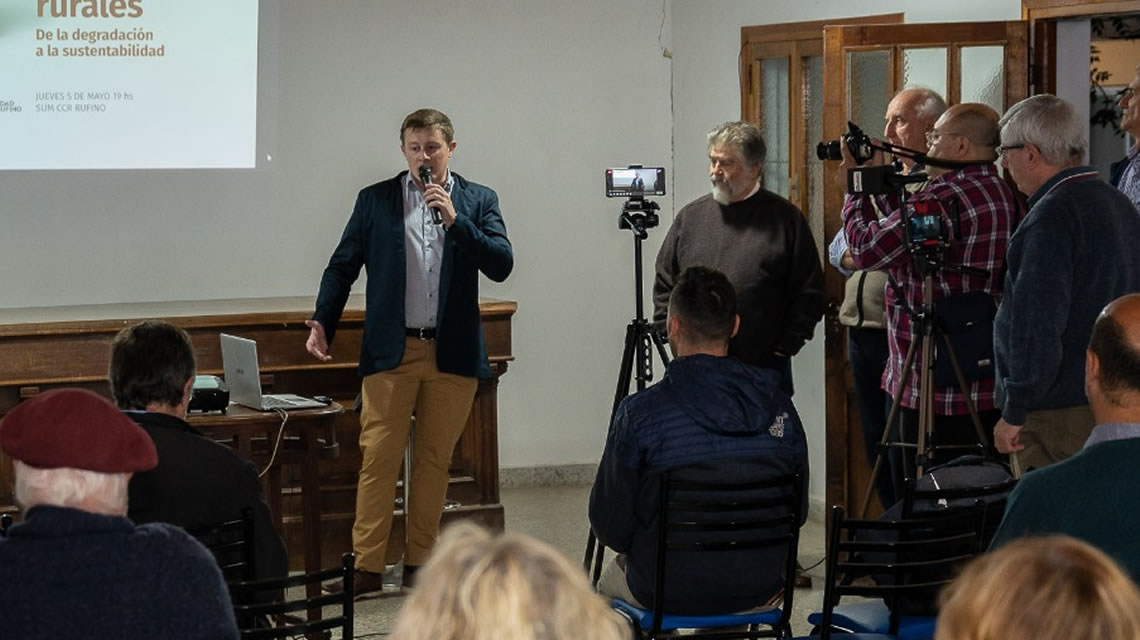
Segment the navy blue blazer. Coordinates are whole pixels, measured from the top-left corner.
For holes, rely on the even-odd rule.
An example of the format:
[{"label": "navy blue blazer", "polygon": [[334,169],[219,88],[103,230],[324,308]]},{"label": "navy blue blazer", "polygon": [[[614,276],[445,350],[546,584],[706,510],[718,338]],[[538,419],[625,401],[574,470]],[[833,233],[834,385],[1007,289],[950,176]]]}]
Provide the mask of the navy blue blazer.
[{"label": "navy blue blazer", "polygon": [[[359,364],[360,376],[395,368],[402,360],[405,341],[406,257],[402,179],[406,172],[362,189],[340,240],[322,276],[313,319],[321,323],[331,346],[352,285],[364,266],[367,272],[365,327]],[[513,252],[499,208],[498,197],[492,189],[466,180],[453,171],[454,184],[450,195],[458,216],[444,238],[437,320],[437,366],[441,372],[474,377],[490,377],[478,306],[478,272],[497,282],[505,280],[513,269]]]}]

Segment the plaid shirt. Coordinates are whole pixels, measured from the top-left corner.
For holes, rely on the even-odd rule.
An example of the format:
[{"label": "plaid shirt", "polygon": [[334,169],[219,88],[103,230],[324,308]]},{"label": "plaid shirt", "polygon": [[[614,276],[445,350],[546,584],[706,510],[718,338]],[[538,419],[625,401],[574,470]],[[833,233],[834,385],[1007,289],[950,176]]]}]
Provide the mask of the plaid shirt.
[{"label": "plaid shirt", "polygon": [[[1008,240],[1019,217],[1020,208],[1013,192],[1000,176],[995,164],[969,166],[936,177],[910,199],[911,203],[927,201],[931,211],[957,211],[957,222],[954,215],[942,215],[943,223],[952,241],[941,257],[946,264],[970,266],[986,270],[989,275],[984,277],[947,270],[936,270],[933,278],[934,302],[956,293],[981,290],[1000,298]],[[916,311],[922,308],[923,278],[906,246],[897,196],[847,195],[843,212],[843,223],[854,262],[860,269],[885,269],[901,288],[906,305]],[[914,336],[912,322],[893,287],[888,287],[886,295],[889,359],[883,378],[883,388],[893,396],[898,391],[905,357]],[[935,387],[934,410],[936,415],[960,415],[969,413],[966,401],[958,387]],[[979,411],[995,409],[994,381],[991,377],[970,384],[970,393]],[[904,407],[918,408],[921,354],[916,353],[901,401]],[[881,219],[875,215],[874,206],[891,213]]]}]

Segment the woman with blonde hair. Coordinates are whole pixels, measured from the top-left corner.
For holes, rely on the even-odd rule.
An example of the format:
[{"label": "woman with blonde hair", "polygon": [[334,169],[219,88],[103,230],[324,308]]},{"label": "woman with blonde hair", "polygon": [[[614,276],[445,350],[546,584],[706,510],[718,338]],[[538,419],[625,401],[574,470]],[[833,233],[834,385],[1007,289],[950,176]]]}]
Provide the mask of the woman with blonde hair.
[{"label": "woman with blonde hair", "polygon": [[959,577],[943,593],[935,640],[1070,640],[1074,638],[1095,638],[1099,640],[1140,640],[1140,593],[1127,575],[1105,554],[1084,542],[1067,536],[1049,536],[1016,540],[971,562]]},{"label": "woman with blonde hair", "polygon": [[417,573],[415,588],[397,617],[391,639],[396,640],[551,640],[570,639],[617,640],[629,637],[629,627],[590,586],[583,570],[548,545],[528,536],[510,533],[495,536],[473,523],[461,522],[445,530],[425,567]]}]

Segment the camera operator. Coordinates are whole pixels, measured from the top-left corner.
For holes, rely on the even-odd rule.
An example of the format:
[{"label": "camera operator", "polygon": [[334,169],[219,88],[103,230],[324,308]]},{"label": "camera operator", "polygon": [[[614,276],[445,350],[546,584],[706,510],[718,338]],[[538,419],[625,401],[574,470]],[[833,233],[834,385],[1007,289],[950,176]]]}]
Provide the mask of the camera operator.
[{"label": "camera operator", "polygon": [[[869,464],[873,464],[881,435],[887,421],[890,398],[882,391],[882,377],[889,357],[884,300],[887,278],[886,271],[857,269],[852,260],[844,229],[840,227],[829,246],[829,262],[846,277],[845,292],[839,313],[839,322],[848,328],[848,361],[854,380],[854,390]],[[913,149],[923,149],[926,145],[926,135],[948,106],[936,91],[923,88],[902,89],[890,102],[885,115],[884,137],[893,145]],[[876,490],[882,504],[887,507],[901,499],[901,487],[896,488],[891,473],[880,473],[875,479]],[[920,171],[924,168],[911,158],[900,158],[903,174],[910,174]],[[924,185],[916,183],[906,185],[909,191],[918,191]],[[875,210],[879,218],[885,217],[886,211]]]},{"label": "camera operator", "polygon": [[[933,303],[967,292],[983,291],[998,299],[1007,243],[1020,210],[1014,194],[998,173],[995,148],[999,142],[998,114],[984,104],[959,104],[946,111],[927,135],[930,162],[951,161],[960,169],[933,168],[931,173],[937,174],[911,201],[923,201],[932,210],[957,214],[942,216],[942,227],[947,230],[949,245],[939,259],[944,263],[987,270],[988,276],[970,275],[944,268],[933,271]],[[899,393],[905,356],[916,333],[909,310],[919,310],[923,303],[923,273],[906,240],[902,207],[898,197],[849,194],[844,205],[843,220],[854,266],[865,269],[885,269],[899,288],[890,287],[886,295],[889,359],[883,386],[892,397]],[[964,395],[956,385],[934,387],[934,444],[974,444],[978,443]],[[920,388],[920,358],[915,357],[907,383],[900,396],[900,416],[903,442],[916,442]],[[987,430],[999,419],[994,400],[994,380],[992,370],[969,383],[969,393],[981,414],[983,430]],[[898,480],[914,475],[898,463],[911,458],[896,451],[892,450],[892,472]],[[888,215],[880,220],[872,205],[873,197]],[[933,462],[953,458],[955,453],[938,452]],[[876,152],[868,164],[882,164],[882,154]],[[850,166],[855,161],[844,147],[844,164]]]}]

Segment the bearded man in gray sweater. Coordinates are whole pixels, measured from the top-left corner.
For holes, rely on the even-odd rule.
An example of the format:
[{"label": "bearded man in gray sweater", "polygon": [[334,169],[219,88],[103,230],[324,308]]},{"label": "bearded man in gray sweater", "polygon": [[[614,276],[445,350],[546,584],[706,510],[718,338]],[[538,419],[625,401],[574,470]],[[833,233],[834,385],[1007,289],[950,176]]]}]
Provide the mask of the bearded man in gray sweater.
[{"label": "bearded man in gray sweater", "polygon": [[707,266],[725,274],[735,289],[741,328],[729,344],[728,355],[749,364],[777,370],[782,376],[781,388],[790,396],[792,392],[790,360],[811,337],[826,307],[823,272],[816,244],[805,218],[795,204],[761,187],[761,173],[767,149],[759,127],[748,122],[727,122],[708,134],[711,192],[684,206],[676,215],[657,257],[654,287],[654,323],[663,328],[670,294],[680,274],[689,266]]}]

